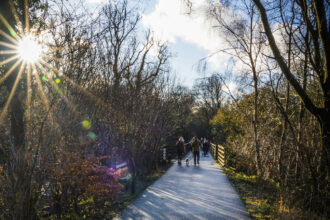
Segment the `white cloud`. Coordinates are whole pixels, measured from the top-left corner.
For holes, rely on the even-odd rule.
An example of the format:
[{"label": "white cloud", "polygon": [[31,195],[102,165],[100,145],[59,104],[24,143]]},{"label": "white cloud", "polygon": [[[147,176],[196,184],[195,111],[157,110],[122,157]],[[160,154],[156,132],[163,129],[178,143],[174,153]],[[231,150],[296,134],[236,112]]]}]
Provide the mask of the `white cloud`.
[{"label": "white cloud", "polygon": [[238,93],[238,87],[236,83],[234,82],[228,82],[230,83],[226,83],[226,87],[225,84],[222,89],[224,89],[222,90],[228,94],[230,94],[234,95]]},{"label": "white cloud", "polygon": [[221,69],[222,70],[226,68],[227,68],[227,64],[230,58],[230,56],[224,53],[219,53],[221,52],[214,54],[211,56],[207,58],[208,63],[211,64],[211,69],[213,70],[217,70]]},{"label": "white cloud", "polygon": [[233,65],[232,72],[235,75],[241,75],[243,73],[250,73],[251,71],[251,69],[245,64],[240,60],[239,59],[235,59],[235,61]]},{"label": "white cloud", "polygon": [[[209,56],[216,51],[224,48],[225,42],[220,33],[216,30],[214,28],[215,21],[207,17],[206,11],[208,7],[209,1],[205,0],[192,0],[192,13],[188,15],[188,9],[184,2],[179,0],[159,0],[152,13],[142,15],[142,22],[144,26],[151,29],[156,38],[162,41],[173,43],[179,38],[209,52]],[[222,53],[218,53],[206,59],[211,66],[212,69],[217,70],[229,59],[228,55]]]},{"label": "white cloud", "polygon": [[86,3],[93,4],[100,4],[108,2],[108,0],[86,0]]}]

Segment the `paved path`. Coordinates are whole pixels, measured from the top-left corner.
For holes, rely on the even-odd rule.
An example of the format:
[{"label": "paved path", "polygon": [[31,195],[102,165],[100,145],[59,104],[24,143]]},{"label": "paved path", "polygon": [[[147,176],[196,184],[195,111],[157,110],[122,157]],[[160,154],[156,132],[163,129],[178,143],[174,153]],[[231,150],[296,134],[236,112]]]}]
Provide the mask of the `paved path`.
[{"label": "paved path", "polygon": [[243,203],[231,185],[227,178],[218,166],[214,162],[210,154],[208,157],[201,157],[200,166],[191,165],[193,160],[190,160],[190,167],[182,166],[175,164],[158,180],[144,191],[141,196],[125,209],[116,219],[155,219],[159,220],[168,219],[189,219],[196,220],[205,219],[209,220],[214,219],[218,220],[225,219],[249,219],[249,216]]}]

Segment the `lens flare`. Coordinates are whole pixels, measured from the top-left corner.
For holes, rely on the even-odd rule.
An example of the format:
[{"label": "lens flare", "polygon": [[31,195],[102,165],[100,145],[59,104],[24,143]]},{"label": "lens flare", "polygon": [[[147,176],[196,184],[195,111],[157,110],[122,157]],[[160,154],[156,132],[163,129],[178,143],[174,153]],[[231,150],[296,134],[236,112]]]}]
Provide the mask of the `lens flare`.
[{"label": "lens flare", "polygon": [[34,63],[38,61],[41,57],[42,52],[42,48],[33,35],[26,35],[19,41],[18,50],[18,54],[22,59],[28,63]]},{"label": "lens flare", "polygon": [[87,130],[91,128],[91,124],[90,121],[86,120],[82,121],[82,125],[86,130],[87,128]]},{"label": "lens flare", "polygon": [[89,132],[88,137],[89,135],[89,138],[93,140],[96,139],[97,136],[96,135],[94,132]]}]

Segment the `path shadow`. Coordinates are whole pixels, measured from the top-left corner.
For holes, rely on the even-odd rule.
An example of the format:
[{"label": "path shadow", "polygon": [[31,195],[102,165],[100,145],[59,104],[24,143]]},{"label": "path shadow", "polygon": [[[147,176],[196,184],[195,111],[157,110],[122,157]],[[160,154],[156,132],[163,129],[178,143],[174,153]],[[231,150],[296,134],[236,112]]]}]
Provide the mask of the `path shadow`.
[{"label": "path shadow", "polygon": [[249,219],[249,216],[244,205],[231,185],[227,178],[218,166],[214,164],[212,157],[205,157],[201,159],[199,166],[181,166],[174,164],[164,176],[158,180],[151,186],[136,200],[123,211],[116,219],[157,219],[161,220],[170,219]]}]

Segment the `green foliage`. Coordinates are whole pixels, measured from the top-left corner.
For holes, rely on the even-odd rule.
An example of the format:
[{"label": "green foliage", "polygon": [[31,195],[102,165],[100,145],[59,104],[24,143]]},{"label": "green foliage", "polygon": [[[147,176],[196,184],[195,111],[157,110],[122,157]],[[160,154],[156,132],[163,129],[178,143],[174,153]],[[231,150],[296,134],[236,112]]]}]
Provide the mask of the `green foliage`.
[{"label": "green foliage", "polygon": [[212,131],[213,137],[221,143],[226,143],[227,139],[230,140],[232,139],[241,133],[240,125],[243,117],[241,117],[232,110],[230,106],[225,106],[227,107],[221,108],[219,109],[217,113],[210,122],[213,127]]},{"label": "green foliage", "polygon": [[217,112],[217,111],[223,104],[224,97],[223,94],[223,77],[219,74],[214,73],[210,76],[197,79],[194,84],[193,91],[196,98],[195,101],[195,106],[193,114],[192,119],[189,125],[190,135],[188,136],[195,136],[211,138],[211,134],[212,126],[210,123],[211,120]]},{"label": "green foliage", "polygon": [[[258,109],[259,120],[257,124],[258,133],[262,155],[262,165],[265,172],[263,177],[269,180],[275,185],[281,184],[281,194],[285,195],[286,204],[283,209],[288,209],[295,215],[301,215],[300,208],[306,206],[313,210],[316,206],[320,208],[320,204],[316,201],[310,202],[316,198],[314,194],[313,184],[318,184],[311,179],[316,178],[315,173],[317,169],[317,158],[320,153],[320,138],[316,120],[306,111],[300,120],[299,108],[300,102],[293,94],[290,98],[290,104],[287,109],[287,113],[289,116],[290,124],[286,123],[286,133],[283,132],[285,121],[281,112],[280,105],[285,105],[285,95],[284,91],[278,94],[280,104],[274,101],[274,94],[270,87],[265,86],[264,88],[259,88],[259,100]],[[256,163],[256,154],[254,146],[253,119],[253,94],[243,96],[239,99],[219,109],[217,114],[211,122],[213,126],[213,136],[215,141],[222,144],[225,148],[226,153],[225,158],[226,165],[233,167],[237,173],[233,181],[238,184],[242,184],[246,187],[254,184],[256,180],[252,178],[257,174]],[[256,204],[260,210],[255,212],[261,212],[260,218],[267,218],[266,213],[272,213],[274,209],[278,209],[278,204],[274,205],[269,205],[269,199],[273,197],[273,194],[269,194],[266,200],[264,198],[256,199]],[[257,190],[272,191],[273,187],[267,183],[262,182],[256,177],[258,182],[265,187]],[[301,129],[300,137],[307,143],[297,144],[295,136],[298,129]],[[300,128],[298,123],[302,123]],[[281,201],[277,197],[276,201]]]}]

